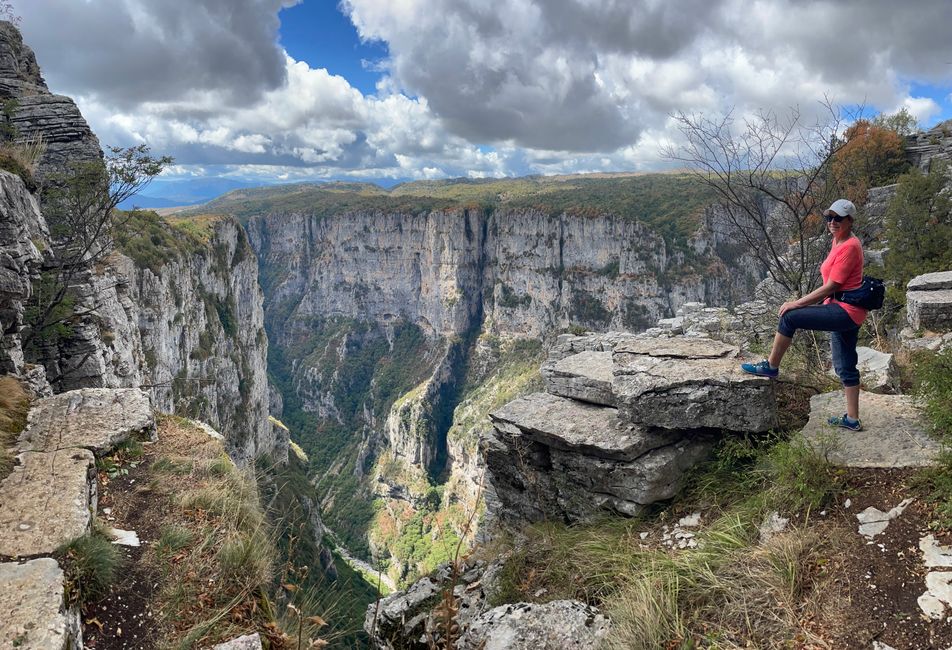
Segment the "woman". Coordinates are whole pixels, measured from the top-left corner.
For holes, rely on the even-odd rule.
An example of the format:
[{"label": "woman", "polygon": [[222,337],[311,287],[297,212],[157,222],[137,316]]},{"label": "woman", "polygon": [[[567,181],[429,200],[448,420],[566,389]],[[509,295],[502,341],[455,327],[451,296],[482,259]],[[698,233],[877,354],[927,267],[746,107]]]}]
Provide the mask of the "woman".
[{"label": "woman", "polygon": [[853,202],[839,198],[823,213],[833,239],[831,251],[820,268],[823,285],[807,295],[794,301],[785,302],[779,309],[780,320],[771,351],[767,359],[756,364],[744,363],[741,367],[744,372],[765,377],[777,377],[781,360],[791,344],[794,333],[799,329],[831,331],[832,355],[834,368],[844,387],[846,398],[846,414],[828,418],[831,424],[854,431],[862,430],[859,414],[859,378],[856,347],[859,329],[867,314],[865,309],[836,300],[833,296],[838,292],[853,290],[861,286],[863,274],[863,255],[861,242],[852,233],[855,208]]}]

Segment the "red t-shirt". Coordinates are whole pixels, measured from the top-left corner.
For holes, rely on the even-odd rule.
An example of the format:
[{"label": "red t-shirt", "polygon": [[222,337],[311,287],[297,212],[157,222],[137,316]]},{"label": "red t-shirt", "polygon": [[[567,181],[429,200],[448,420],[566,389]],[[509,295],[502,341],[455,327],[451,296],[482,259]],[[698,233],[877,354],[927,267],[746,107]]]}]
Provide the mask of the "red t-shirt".
[{"label": "red t-shirt", "polygon": [[[856,289],[862,285],[863,269],[864,264],[862,246],[858,238],[851,235],[845,242],[833,245],[830,252],[820,268],[822,278],[824,283],[833,280],[840,285],[839,291],[846,291]],[[836,304],[842,307],[857,325],[861,325],[865,319],[868,312],[863,308],[845,303],[828,297],[823,304]]]}]

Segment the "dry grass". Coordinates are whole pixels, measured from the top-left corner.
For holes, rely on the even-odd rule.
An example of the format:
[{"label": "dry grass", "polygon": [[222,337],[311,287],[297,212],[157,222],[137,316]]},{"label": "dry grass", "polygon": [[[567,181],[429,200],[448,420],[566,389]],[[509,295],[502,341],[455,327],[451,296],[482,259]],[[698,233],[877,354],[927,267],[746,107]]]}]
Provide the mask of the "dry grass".
[{"label": "dry grass", "polygon": [[0,480],[6,477],[13,469],[14,459],[13,447],[17,438],[24,428],[30,404],[30,397],[18,380],[12,377],[6,376],[0,378]]},{"label": "dry grass", "polygon": [[612,632],[605,645],[611,650],[646,650],[660,648],[784,648],[812,638],[801,622],[810,619],[818,592],[817,568],[830,542],[810,528],[793,529],[759,544],[757,528],[737,515],[726,515],[698,533],[698,549],[674,550],[642,543],[638,533],[649,528],[638,521],[606,521],[590,526],[569,528],[545,523],[528,531],[528,539],[506,567],[500,600],[540,600],[533,595],[544,594],[542,600],[576,598],[599,605],[612,621]]},{"label": "dry grass", "polygon": [[[610,518],[586,525],[570,526],[554,522],[528,527],[502,571],[495,603],[572,598],[598,605],[612,620],[613,628],[606,646],[612,650],[662,648],[750,648],[823,647],[804,623],[811,620],[825,581],[819,569],[835,544],[812,524],[810,515],[839,490],[839,483],[824,460],[799,444],[780,441],[759,447],[740,442],[725,446],[691,483],[680,508],[700,507],[710,523],[696,532],[697,549],[673,550],[659,543],[667,513],[648,520]],[[762,542],[758,527],[774,509],[802,523]],[[499,541],[505,548],[514,545],[508,539]]]},{"label": "dry grass", "polygon": [[220,444],[183,419],[165,416],[159,420],[159,442],[146,452],[151,458],[150,498],[156,505],[158,520],[158,540],[142,558],[160,578],[154,604],[162,630],[160,648],[202,647],[257,630],[279,647],[283,637],[274,622],[275,616],[267,596],[273,579],[275,556],[253,475],[237,469],[224,453]]}]

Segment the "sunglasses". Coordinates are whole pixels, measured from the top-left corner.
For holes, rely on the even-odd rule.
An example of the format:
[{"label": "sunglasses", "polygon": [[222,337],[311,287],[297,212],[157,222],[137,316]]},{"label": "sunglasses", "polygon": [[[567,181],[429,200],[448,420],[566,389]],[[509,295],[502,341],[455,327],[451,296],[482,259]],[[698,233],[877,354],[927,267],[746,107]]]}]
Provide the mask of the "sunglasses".
[{"label": "sunglasses", "polygon": [[837,214],[828,214],[823,216],[828,224],[829,223],[834,221],[838,223],[842,222],[842,221],[848,217],[844,216],[841,216]]}]

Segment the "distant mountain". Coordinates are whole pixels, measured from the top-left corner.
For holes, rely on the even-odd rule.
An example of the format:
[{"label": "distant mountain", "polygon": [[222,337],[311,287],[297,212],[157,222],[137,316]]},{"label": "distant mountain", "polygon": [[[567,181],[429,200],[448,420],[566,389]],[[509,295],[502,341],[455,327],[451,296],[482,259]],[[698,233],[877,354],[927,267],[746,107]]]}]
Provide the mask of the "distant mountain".
[{"label": "distant mountain", "polygon": [[368,188],[388,188],[407,183],[407,179],[372,179],[366,182],[338,181],[319,181],[285,184],[256,181],[252,182],[220,177],[210,177],[185,180],[156,180],[149,184],[143,192],[121,203],[118,208],[128,210],[134,207],[148,209],[189,206],[203,204],[235,190],[260,189],[323,185],[330,189],[338,190]]},{"label": "distant mountain", "polygon": [[251,182],[219,177],[211,177],[195,179],[174,181],[158,180],[152,182],[146,187],[144,192],[124,201],[119,207],[123,209],[129,209],[133,207],[146,208],[159,208],[194,205],[206,202],[233,190],[260,186],[261,182]]}]

